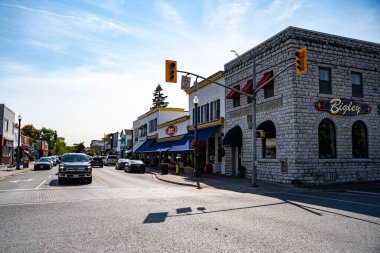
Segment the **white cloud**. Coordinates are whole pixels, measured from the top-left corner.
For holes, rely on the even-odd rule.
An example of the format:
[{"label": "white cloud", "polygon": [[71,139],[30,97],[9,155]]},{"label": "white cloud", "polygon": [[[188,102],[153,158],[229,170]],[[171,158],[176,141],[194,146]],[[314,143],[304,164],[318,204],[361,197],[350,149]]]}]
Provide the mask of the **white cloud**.
[{"label": "white cloud", "polygon": [[28,73],[35,71],[35,68],[31,65],[26,64],[18,62],[16,62],[10,59],[4,58],[0,58],[0,66],[2,66],[0,72],[1,73],[14,74],[18,75]]},{"label": "white cloud", "polygon": [[106,10],[109,10],[116,13],[121,13],[121,9],[123,6],[125,2],[124,0],[81,0],[86,3],[97,6]]},{"label": "white cloud", "polygon": [[160,2],[156,2],[156,7],[158,12],[161,16],[169,21],[171,21],[175,22],[176,25],[181,25],[185,22],[184,21],[182,17],[174,6],[168,3]]},{"label": "white cloud", "polygon": [[276,0],[271,3],[267,9],[265,9],[264,14],[269,18],[275,19],[277,21],[283,21],[293,16],[294,12],[298,10],[301,6],[300,2],[296,0]]}]

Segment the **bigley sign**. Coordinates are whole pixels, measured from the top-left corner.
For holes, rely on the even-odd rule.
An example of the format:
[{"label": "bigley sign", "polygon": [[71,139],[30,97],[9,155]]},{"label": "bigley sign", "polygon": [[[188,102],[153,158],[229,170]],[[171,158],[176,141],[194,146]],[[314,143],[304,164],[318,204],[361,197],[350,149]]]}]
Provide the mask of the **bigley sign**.
[{"label": "bigley sign", "polygon": [[367,104],[359,103],[354,101],[336,98],[329,100],[320,100],[315,103],[315,105],[317,109],[322,111],[326,111],[334,115],[351,115],[368,114],[371,110],[370,106]]}]

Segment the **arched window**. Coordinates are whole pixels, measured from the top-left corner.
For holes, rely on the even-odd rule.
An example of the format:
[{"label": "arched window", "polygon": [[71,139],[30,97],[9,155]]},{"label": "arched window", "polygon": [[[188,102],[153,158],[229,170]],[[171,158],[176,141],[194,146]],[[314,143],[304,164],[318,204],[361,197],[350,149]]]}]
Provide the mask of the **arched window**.
[{"label": "arched window", "polygon": [[263,147],[262,151],[262,157],[272,159],[276,158],[276,151],[277,147],[276,138],[276,129],[274,124],[272,121],[268,120],[260,124],[257,128],[257,130],[263,130],[265,134],[265,138],[262,139],[262,143]]},{"label": "arched window", "polygon": [[357,121],[353,124],[352,129],[352,152],[353,158],[368,158],[367,134],[367,130],[366,127],[363,122],[359,121]]},{"label": "arched window", "polygon": [[328,119],[325,119],[321,121],[318,130],[319,152],[319,158],[336,158],[336,153],[335,132],[335,127],[332,121]]}]

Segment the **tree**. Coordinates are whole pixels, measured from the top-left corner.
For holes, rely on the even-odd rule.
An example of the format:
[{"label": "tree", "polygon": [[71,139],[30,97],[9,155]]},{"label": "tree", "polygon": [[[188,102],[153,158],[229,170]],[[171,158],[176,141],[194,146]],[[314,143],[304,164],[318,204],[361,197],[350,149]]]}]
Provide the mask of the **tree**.
[{"label": "tree", "polygon": [[152,102],[153,100],[153,106],[150,108],[151,110],[157,108],[163,108],[167,107],[169,103],[164,101],[168,97],[163,95],[165,94],[162,93],[162,88],[159,83],[153,93],[153,97]]},{"label": "tree", "polygon": [[58,137],[56,140],[52,153],[54,154],[52,155],[61,155],[68,152],[68,150],[65,142],[65,138],[61,137]]},{"label": "tree", "polygon": [[30,143],[33,143],[40,138],[40,130],[36,129],[32,124],[29,124],[22,127],[21,131],[22,135],[26,136],[30,138]]},{"label": "tree", "polygon": [[55,130],[48,128],[43,127],[40,131],[40,139],[46,141],[48,143],[49,149],[50,150],[54,148],[55,140],[56,137],[57,139],[57,134]]},{"label": "tree", "polygon": [[74,148],[73,152],[78,153],[85,153],[85,149],[84,142],[82,142],[78,144],[74,144]]}]

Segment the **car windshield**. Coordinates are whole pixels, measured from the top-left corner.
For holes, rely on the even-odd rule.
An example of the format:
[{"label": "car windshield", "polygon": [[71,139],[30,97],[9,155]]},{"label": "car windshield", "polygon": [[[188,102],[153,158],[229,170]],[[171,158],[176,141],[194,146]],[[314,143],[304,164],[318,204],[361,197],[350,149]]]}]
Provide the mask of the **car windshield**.
[{"label": "car windshield", "polygon": [[48,158],[41,158],[40,157],[39,162],[50,162],[50,159]]},{"label": "car windshield", "polygon": [[93,160],[97,161],[101,161],[103,159],[100,157],[94,157]]},{"label": "car windshield", "polygon": [[139,160],[131,160],[130,163],[135,164],[143,164],[143,162]]},{"label": "car windshield", "polygon": [[108,159],[117,159],[117,157],[115,156],[108,156]]},{"label": "car windshield", "polygon": [[62,157],[62,162],[88,162],[88,159],[86,155],[74,154],[67,154]]}]

